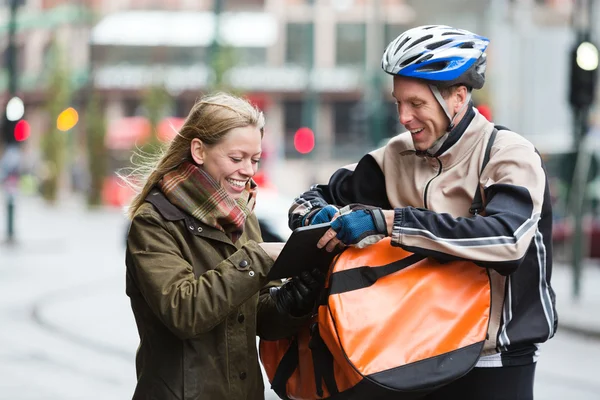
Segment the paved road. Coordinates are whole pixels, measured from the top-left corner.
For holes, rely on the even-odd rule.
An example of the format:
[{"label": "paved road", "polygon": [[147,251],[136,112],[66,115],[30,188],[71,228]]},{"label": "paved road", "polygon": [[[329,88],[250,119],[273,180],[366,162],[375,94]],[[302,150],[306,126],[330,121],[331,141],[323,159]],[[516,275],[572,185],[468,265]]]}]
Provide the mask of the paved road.
[{"label": "paved road", "polygon": [[[123,241],[125,222],[120,211],[87,212],[74,202],[57,209],[46,207],[35,199],[22,199],[17,220],[20,244],[14,248],[0,247],[0,374],[0,399],[20,400],[129,399],[135,384],[134,357],[137,341],[135,326],[124,290]],[[570,399],[585,400],[600,399],[600,381],[596,366],[600,356],[600,342],[562,331],[543,347],[536,381],[536,400]],[[277,398],[268,392],[268,399]],[[5,222],[0,218],[0,228]]]}]

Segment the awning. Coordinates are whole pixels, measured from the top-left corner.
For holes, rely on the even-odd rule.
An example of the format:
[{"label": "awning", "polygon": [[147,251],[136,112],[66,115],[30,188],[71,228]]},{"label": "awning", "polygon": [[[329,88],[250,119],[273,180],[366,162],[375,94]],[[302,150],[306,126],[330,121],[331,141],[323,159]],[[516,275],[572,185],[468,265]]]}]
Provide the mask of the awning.
[{"label": "awning", "polygon": [[[147,142],[150,137],[151,131],[151,125],[147,118],[139,116],[125,117],[111,122],[108,127],[105,137],[105,146],[111,150],[131,150],[137,146],[141,146]],[[168,117],[161,120],[157,126],[157,136],[162,142],[167,142],[173,139],[183,124],[184,118]]]},{"label": "awning", "polygon": [[[214,13],[204,12],[145,11],[126,11],[107,15],[93,28],[91,35],[91,43],[95,45],[160,46],[206,47],[213,42],[216,20]],[[226,12],[219,15],[219,43],[235,47],[268,47],[275,43],[278,35],[276,18],[271,14],[263,12]]]}]

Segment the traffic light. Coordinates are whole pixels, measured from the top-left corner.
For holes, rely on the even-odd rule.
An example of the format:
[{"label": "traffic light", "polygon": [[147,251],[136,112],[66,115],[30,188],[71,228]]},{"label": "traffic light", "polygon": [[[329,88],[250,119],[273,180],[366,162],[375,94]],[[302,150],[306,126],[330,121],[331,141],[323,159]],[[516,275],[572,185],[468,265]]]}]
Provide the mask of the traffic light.
[{"label": "traffic light", "polygon": [[60,113],[57,119],[57,128],[61,131],[65,132],[73,128],[77,123],[79,119],[78,112],[74,108],[70,107]]},{"label": "traffic light", "polygon": [[23,119],[22,119],[18,121],[17,121],[14,128],[13,135],[14,138],[16,142],[22,142],[28,139],[28,138],[30,134],[30,126],[29,122]]},{"label": "traffic light", "polygon": [[2,122],[2,136],[3,142],[9,145],[12,144],[16,144],[25,140],[29,137],[30,129],[29,123],[26,120],[22,119],[24,115],[24,102],[18,97],[13,97],[8,101]]},{"label": "traffic light", "polygon": [[310,128],[306,127],[300,127],[296,132],[294,136],[294,147],[299,153],[304,154],[310,153],[314,149],[315,141],[314,133]]},{"label": "traffic light", "polygon": [[585,39],[577,41],[571,52],[569,103],[575,108],[581,109],[589,107],[594,103],[597,78],[597,73],[599,58],[598,48],[592,43]]},{"label": "traffic light", "polygon": [[8,145],[17,144],[26,140],[27,140],[30,134],[30,126],[29,122],[23,119],[16,121],[12,121],[6,118],[4,118],[2,129],[3,142]]}]

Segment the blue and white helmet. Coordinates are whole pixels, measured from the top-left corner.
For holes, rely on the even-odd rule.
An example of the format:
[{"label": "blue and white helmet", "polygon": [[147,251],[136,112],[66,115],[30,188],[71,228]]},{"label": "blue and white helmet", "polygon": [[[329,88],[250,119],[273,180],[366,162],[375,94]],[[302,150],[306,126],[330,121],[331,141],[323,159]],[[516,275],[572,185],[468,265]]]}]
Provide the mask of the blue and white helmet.
[{"label": "blue and white helmet", "polygon": [[408,30],[399,36],[387,46],[382,59],[382,67],[385,72],[391,74],[426,80],[437,86],[450,86],[458,84],[462,84],[470,88],[480,89],[485,83],[486,56],[485,52],[490,40],[466,30],[458,29],[443,25],[427,25]]}]

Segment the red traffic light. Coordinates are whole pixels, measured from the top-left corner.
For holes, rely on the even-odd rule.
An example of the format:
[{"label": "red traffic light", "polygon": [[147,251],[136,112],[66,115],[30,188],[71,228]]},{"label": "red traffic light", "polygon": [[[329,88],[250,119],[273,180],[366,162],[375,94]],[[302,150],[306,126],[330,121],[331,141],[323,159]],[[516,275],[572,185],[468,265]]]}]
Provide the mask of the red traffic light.
[{"label": "red traffic light", "polygon": [[314,133],[310,128],[306,127],[300,127],[296,132],[294,136],[294,147],[298,152],[302,154],[306,154],[310,152],[314,149],[315,142]]},{"label": "red traffic light", "polygon": [[16,141],[20,142],[24,141],[29,137],[30,133],[30,124],[25,120],[19,120],[16,124],[14,130],[14,137]]}]

